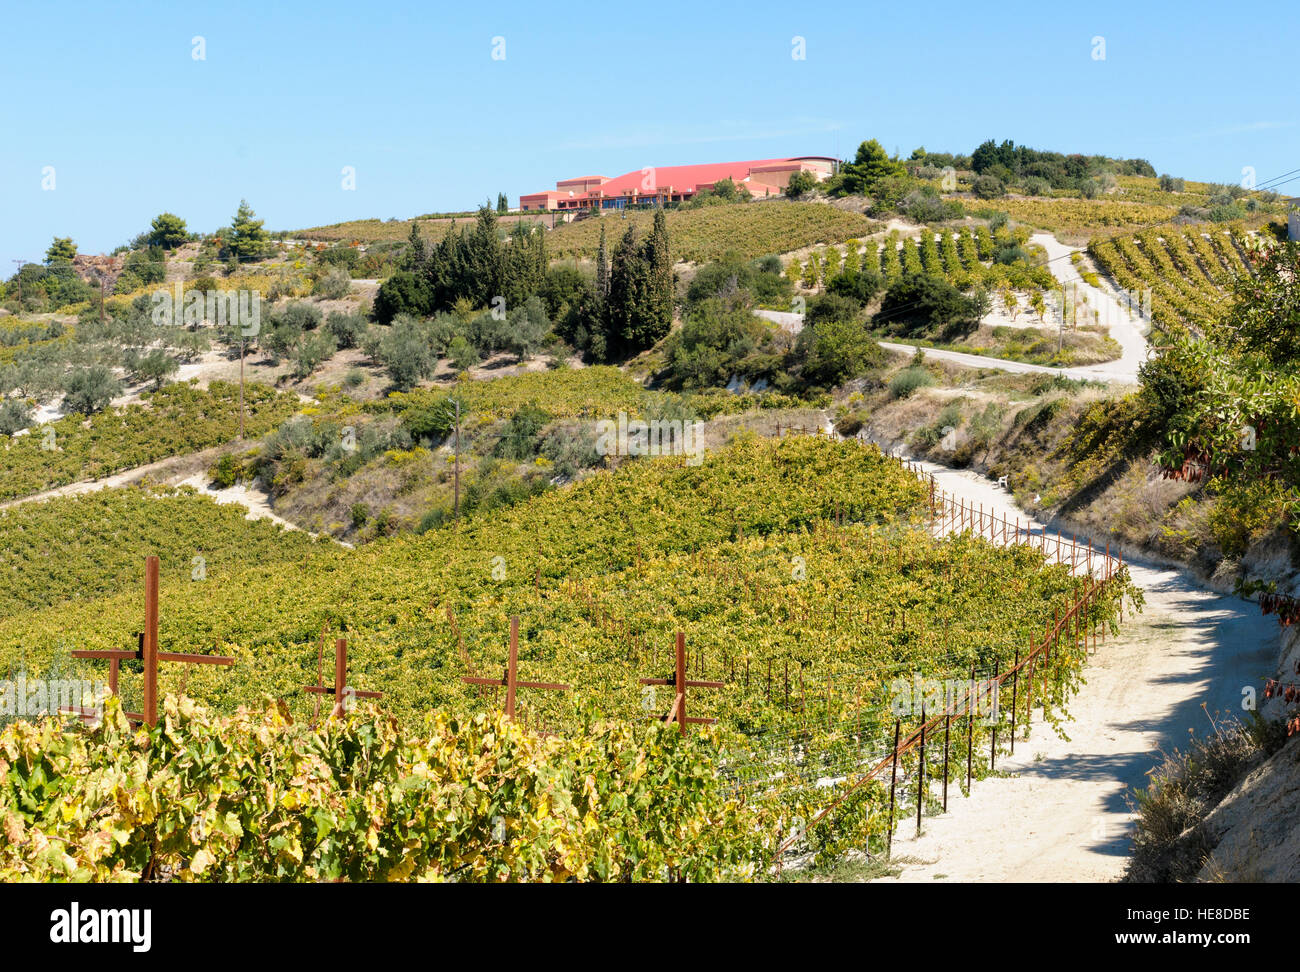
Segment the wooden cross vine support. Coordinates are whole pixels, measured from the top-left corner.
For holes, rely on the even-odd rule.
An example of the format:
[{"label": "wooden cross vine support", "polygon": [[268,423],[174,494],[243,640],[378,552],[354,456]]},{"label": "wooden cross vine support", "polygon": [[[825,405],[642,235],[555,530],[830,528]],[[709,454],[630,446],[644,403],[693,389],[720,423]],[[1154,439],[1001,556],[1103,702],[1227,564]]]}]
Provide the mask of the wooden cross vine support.
[{"label": "wooden cross vine support", "polygon": [[462,677],[463,682],[469,684],[499,686],[506,686],[506,697],[505,716],[513,720],[515,716],[516,693],[518,688],[527,688],[566,691],[571,689],[571,685],[558,683],[527,682],[519,681],[517,677],[518,661],[518,644],[519,618],[513,615],[510,620],[510,633],[508,661],[504,674],[498,679],[474,677]]},{"label": "wooden cross vine support", "polygon": [[680,733],[684,735],[688,724],[714,724],[717,719],[690,717],[687,713],[687,690],[691,688],[725,688],[725,683],[713,681],[686,680],[685,632],[678,631],[676,635],[676,654],[674,675],[669,678],[640,678],[639,685],[670,685],[676,689],[673,703],[667,714],[660,718],[666,723],[677,723]]},{"label": "wooden cross vine support", "polygon": [[351,700],[358,698],[378,699],[384,697],[382,692],[357,690],[347,685],[347,642],[345,638],[337,638],[335,649],[335,662],[334,685],[325,686],[318,666],[318,685],[302,686],[305,692],[320,695],[333,695],[335,703],[330,715],[331,719],[340,717],[348,710]]},{"label": "wooden cross vine support", "polygon": [[139,644],[136,650],[75,650],[70,652],[70,657],[95,660],[108,660],[110,664],[110,692],[117,694],[117,678],[121,661],[138,659],[143,661],[144,677],[143,713],[124,713],[129,720],[153,726],[157,725],[157,679],[159,662],[174,662],[228,666],[234,665],[234,658],[226,656],[205,655],[162,652],[158,650],[159,594],[159,557],[151,555],[146,558],[145,629],[139,636]]}]

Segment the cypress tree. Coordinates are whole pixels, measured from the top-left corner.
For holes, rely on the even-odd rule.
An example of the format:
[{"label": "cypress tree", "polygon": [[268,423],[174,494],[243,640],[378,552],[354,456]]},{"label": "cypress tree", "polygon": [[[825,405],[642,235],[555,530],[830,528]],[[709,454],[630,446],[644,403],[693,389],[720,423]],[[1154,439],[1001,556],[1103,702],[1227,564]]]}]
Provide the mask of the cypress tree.
[{"label": "cypress tree", "polygon": [[645,251],[638,239],[634,222],[629,227],[613,253],[610,277],[610,289],[605,305],[605,316],[608,352],[617,357],[635,353],[649,346],[645,341],[646,324],[651,319],[649,266],[645,258]]},{"label": "cypress tree", "polygon": [[547,268],[545,235],[541,228],[520,224],[504,251],[504,261],[505,269],[503,287],[508,304],[513,308],[521,304],[542,289]]},{"label": "cypress tree", "polygon": [[652,345],[671,330],[673,314],[673,275],[669,241],[665,213],[658,209],[654,215],[652,231],[646,245],[646,261],[648,265],[650,318],[647,324],[646,336]]},{"label": "cypress tree", "polygon": [[596,278],[596,295],[602,302],[608,297],[610,288],[610,281],[609,260],[607,248],[606,228],[602,219],[597,257]]}]

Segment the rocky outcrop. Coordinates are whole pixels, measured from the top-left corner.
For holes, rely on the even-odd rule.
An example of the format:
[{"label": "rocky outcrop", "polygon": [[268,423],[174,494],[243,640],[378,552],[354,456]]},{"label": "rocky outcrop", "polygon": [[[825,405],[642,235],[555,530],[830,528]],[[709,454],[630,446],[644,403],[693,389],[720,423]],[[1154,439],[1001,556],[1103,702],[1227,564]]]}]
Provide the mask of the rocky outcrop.
[{"label": "rocky outcrop", "polygon": [[[1300,734],[1292,735],[1281,749],[1250,771],[1200,823],[1205,842],[1213,848],[1196,878],[1201,881],[1256,882],[1300,882]],[[1300,681],[1296,668],[1300,663],[1300,628],[1291,627],[1284,635],[1277,677],[1283,686]],[[1261,715],[1268,720],[1286,720],[1294,715],[1298,706],[1279,696],[1261,702]]]},{"label": "rocky outcrop", "polygon": [[77,274],[89,283],[96,284],[102,279],[107,279],[107,291],[111,294],[124,265],[124,258],[120,256],[77,254],[73,261],[73,267]]},{"label": "rocky outcrop", "polygon": [[1196,878],[1201,881],[1254,882],[1300,882],[1300,736],[1293,736],[1283,748],[1247,775],[1202,822],[1207,840],[1215,846]]}]

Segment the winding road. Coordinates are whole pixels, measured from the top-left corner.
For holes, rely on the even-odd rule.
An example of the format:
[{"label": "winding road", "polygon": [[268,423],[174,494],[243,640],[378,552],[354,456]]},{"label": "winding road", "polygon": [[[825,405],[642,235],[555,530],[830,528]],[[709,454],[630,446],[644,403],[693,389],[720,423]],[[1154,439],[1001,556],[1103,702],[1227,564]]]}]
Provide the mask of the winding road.
[{"label": "winding road", "polygon": [[[1128,610],[1120,636],[1103,640],[1084,671],[1086,682],[1069,706],[1072,719],[1063,726],[1064,739],[1042,722],[1035,723],[1027,740],[1017,740],[1015,758],[999,756],[997,776],[975,784],[969,799],[950,788],[949,813],[926,818],[919,839],[912,819],[901,823],[893,844],[894,862],[903,866],[900,874],[885,881],[954,881],[1091,882],[1116,880],[1124,874],[1134,813],[1129,801],[1131,788],[1145,787],[1148,771],[1160,761],[1159,751],[1186,745],[1189,728],[1201,735],[1211,730],[1210,717],[1242,715],[1243,688],[1260,684],[1275,668],[1280,636],[1276,620],[1262,615],[1255,604],[1210,590],[1185,571],[1131,558],[1130,574],[1147,599],[1143,612],[1135,617]],[[1028,520],[1036,533],[1046,528],[1016,506],[1010,495],[979,474],[922,462],[942,490],[1006,517]]]},{"label": "winding road", "polygon": [[[1068,257],[1074,248],[1060,242],[1051,234],[1039,233],[1031,236],[1031,242],[1042,246],[1048,255],[1048,267],[1059,282],[1074,288],[1098,314],[1100,322],[1110,328],[1110,336],[1120,345],[1122,352],[1118,359],[1087,366],[1058,368],[942,349],[923,348],[926,357],[968,367],[1000,370],[1015,373],[1035,373],[1056,374],[1077,380],[1092,380],[1114,385],[1138,385],[1138,369],[1148,356],[1149,348],[1144,333],[1144,322],[1108,291],[1092,286],[1084,281]],[[794,333],[802,329],[803,315],[791,312],[757,310],[756,314]],[[918,346],[902,342],[880,341],[881,347],[891,351],[912,354]]]}]

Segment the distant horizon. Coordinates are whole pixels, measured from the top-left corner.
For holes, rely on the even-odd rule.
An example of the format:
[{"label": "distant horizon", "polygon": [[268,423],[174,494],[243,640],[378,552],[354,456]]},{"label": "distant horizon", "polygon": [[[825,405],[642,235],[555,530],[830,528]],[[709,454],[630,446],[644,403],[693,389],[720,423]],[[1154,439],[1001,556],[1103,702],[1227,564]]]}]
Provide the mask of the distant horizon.
[{"label": "distant horizon", "polygon": [[[489,9],[391,5],[365,10],[333,0],[312,4],[197,3],[181,9],[154,2],[115,9],[81,0],[62,4],[54,22],[46,9],[19,6],[5,20],[13,43],[0,69],[10,99],[0,171],[0,275],[9,277],[18,258],[40,263],[53,237],[71,237],[86,254],[107,253],[144,231],[153,215],[170,210],[203,234],[228,224],[243,197],[273,231],[471,209],[505,191],[512,202],[576,174],[617,174],[644,167],[810,154],[849,158],[870,137],[905,158],[917,147],[967,154],[988,137],[1052,151],[1149,160],[1156,170],[1190,180],[1234,184],[1251,168],[1261,183],[1300,167],[1296,104],[1288,86],[1250,83],[1257,66],[1288,64],[1292,31],[1257,30],[1235,50],[1226,45],[1217,11],[1191,5],[1172,15],[1105,0],[1083,11],[1011,4],[987,15],[944,1],[926,12],[923,31],[908,10],[882,10],[868,21],[855,9],[790,10],[784,3],[761,2],[739,20],[726,11],[665,0],[649,33],[632,12],[613,11],[580,33],[549,9],[513,2]],[[1283,25],[1296,19],[1291,6],[1265,0],[1253,19]],[[56,178],[53,191],[41,187],[47,170]]]}]

